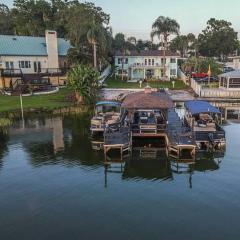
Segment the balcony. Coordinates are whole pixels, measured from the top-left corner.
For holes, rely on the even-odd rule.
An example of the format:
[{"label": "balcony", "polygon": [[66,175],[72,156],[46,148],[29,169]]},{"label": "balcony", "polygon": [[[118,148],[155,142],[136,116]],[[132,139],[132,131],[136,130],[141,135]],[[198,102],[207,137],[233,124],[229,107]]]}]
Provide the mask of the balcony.
[{"label": "balcony", "polygon": [[[153,65],[147,65],[144,63],[135,63],[128,66],[133,69],[163,69],[164,67],[164,65],[162,64],[156,63]],[[168,64],[167,63],[165,66],[166,68],[170,66]]]},{"label": "balcony", "polygon": [[48,76],[64,76],[66,74],[67,70],[66,68],[41,68],[41,70],[36,72],[27,73],[23,73],[21,69],[0,69],[0,76],[7,77],[21,77],[25,75],[31,75]]},{"label": "balcony", "polygon": [[9,78],[14,77],[22,77],[22,73],[21,69],[0,69],[0,76],[5,77],[11,77]]}]

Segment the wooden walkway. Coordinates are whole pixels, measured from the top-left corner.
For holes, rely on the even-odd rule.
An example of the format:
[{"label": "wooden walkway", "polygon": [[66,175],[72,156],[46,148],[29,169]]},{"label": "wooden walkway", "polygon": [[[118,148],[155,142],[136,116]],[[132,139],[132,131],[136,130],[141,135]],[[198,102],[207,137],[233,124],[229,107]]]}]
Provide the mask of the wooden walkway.
[{"label": "wooden walkway", "polygon": [[104,134],[104,144],[103,144],[105,159],[107,159],[107,153],[112,149],[118,149],[120,150],[121,158],[122,161],[123,155],[125,152],[129,152],[131,151],[132,141],[132,135],[129,127],[121,127],[116,131],[112,131],[111,129],[107,129]]},{"label": "wooden walkway", "polygon": [[167,143],[168,152],[171,157],[178,158],[186,157],[183,153],[185,152],[188,158],[189,157],[191,161],[195,154],[196,148],[195,138],[193,132],[189,131],[191,130],[187,128],[183,125],[183,122],[175,111],[174,109],[169,109],[168,114],[168,126],[167,130],[168,144]]}]

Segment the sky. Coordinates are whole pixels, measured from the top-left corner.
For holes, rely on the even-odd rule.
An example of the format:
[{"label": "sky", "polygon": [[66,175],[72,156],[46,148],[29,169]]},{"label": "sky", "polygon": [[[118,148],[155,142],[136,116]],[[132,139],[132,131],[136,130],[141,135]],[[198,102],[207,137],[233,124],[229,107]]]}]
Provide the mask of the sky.
[{"label": "sky", "polygon": [[[124,33],[127,37],[132,36],[146,40],[150,38],[151,26],[156,18],[161,15],[176,19],[180,25],[181,34],[186,34],[190,32],[197,34],[203,30],[206,26],[207,21],[211,18],[222,19],[232,22],[235,31],[240,32],[240,0],[163,0],[92,0],[96,5],[102,7],[104,11],[111,15],[110,24],[115,35],[118,31]],[[0,0],[0,1],[9,6],[11,6],[14,0]]]}]

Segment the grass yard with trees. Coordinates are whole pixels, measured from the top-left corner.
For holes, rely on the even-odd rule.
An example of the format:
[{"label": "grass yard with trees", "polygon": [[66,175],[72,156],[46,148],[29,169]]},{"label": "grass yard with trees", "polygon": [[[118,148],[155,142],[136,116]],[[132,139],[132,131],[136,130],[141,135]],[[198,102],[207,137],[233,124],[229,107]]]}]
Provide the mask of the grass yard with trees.
[{"label": "grass yard with trees", "polygon": [[[58,93],[44,95],[40,95],[25,97],[23,97],[23,106],[24,110],[39,109],[48,110],[52,110],[61,107],[66,107],[70,106],[74,104],[74,101],[72,101],[73,91],[66,88],[62,88]],[[20,100],[19,96],[12,96],[0,95],[0,112],[15,111],[20,111]]]},{"label": "grass yard with trees", "polygon": [[[187,89],[188,87],[189,86],[185,85],[183,81],[179,80],[175,80],[174,87],[173,89],[173,85],[172,81],[153,81],[143,82],[142,84],[142,88],[146,87],[148,85],[152,87],[153,88],[166,88],[178,90],[183,89]],[[107,79],[105,83],[106,84],[106,88],[140,88],[140,84],[137,82],[130,82],[122,81],[121,78],[117,77],[115,77],[117,78],[111,77]]]}]

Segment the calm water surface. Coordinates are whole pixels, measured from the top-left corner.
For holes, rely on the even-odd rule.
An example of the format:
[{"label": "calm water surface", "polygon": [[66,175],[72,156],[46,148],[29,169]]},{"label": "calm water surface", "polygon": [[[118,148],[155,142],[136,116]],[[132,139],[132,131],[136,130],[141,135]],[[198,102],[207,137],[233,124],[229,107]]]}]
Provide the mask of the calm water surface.
[{"label": "calm water surface", "polygon": [[88,117],[80,115],[75,115],[60,117],[48,117],[40,115],[27,117],[25,129],[22,129],[21,122],[16,121],[8,134],[1,134],[0,147],[0,239],[121,239],[229,239],[240,239],[239,221],[240,217],[240,160],[239,156],[240,148],[240,124],[232,122],[225,126],[227,138],[226,154],[202,155],[194,166],[181,165],[177,166],[176,163],[167,161],[164,151],[156,151],[155,145],[147,151],[139,147],[134,150],[133,155],[123,164],[113,164],[111,168],[105,169],[103,162],[104,158],[103,154],[92,150],[90,138],[88,134]]}]

